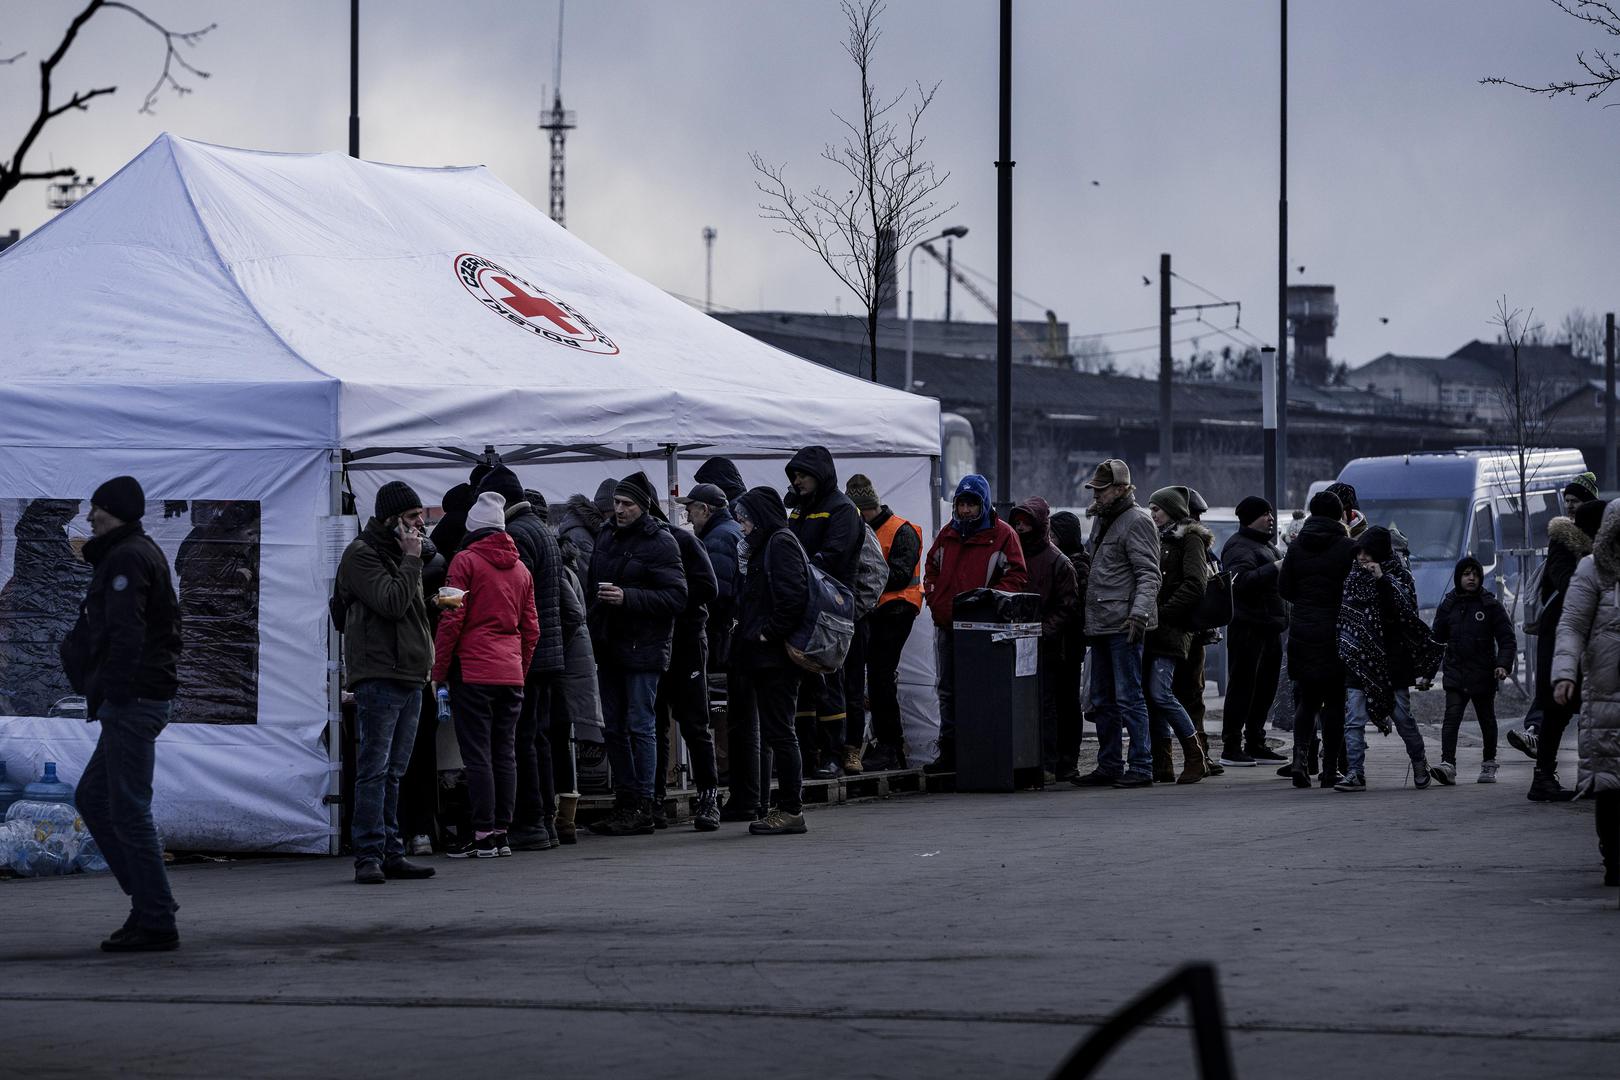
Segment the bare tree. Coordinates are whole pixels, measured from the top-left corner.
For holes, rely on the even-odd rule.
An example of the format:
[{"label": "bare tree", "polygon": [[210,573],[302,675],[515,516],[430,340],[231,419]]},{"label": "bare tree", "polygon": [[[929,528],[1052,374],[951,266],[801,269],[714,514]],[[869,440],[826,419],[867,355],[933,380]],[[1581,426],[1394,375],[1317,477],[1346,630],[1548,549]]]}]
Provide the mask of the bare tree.
[{"label": "bare tree", "polygon": [[[1498,75],[1480,79],[1481,83],[1513,87],[1552,98],[1564,94],[1584,93],[1586,100],[1596,100],[1620,80],[1620,54],[1613,50],[1595,49],[1577,53],[1577,62],[1588,77],[1553,81],[1540,85],[1528,85]],[[1614,37],[1620,38],[1620,13],[1613,4],[1604,0],[1548,0],[1565,13]]]},{"label": "bare tree", "polygon": [[834,110],[833,115],[845,130],[841,144],[826,143],[820,156],[841,174],[839,183],[797,192],[786,180],[786,165],[768,164],[757,151],[749,156],[758,175],[756,186],[767,201],[759,205],[762,216],[815,253],[864,307],[871,381],[877,381],[878,313],[887,299],[899,252],[953,206],[940,207],[933,199],[950,174],[939,174],[923,154],[925,141],[918,128],[939,87],[917,84],[914,102],[909,90],[886,100],[873,84],[873,62],[881,31],[878,22],[886,7],[882,0],[844,0],[842,7],[849,29],[844,49],[858,71],[861,105],[859,117],[852,121]]},{"label": "bare tree", "polygon": [[1604,356],[1605,334],[1604,320],[1598,315],[1578,307],[1565,314],[1556,336],[1560,342],[1567,342],[1573,355],[1594,364],[1600,362]]},{"label": "bare tree", "polygon": [[1540,327],[1533,322],[1534,312],[1511,308],[1505,296],[1498,301],[1496,315],[1492,321],[1500,330],[1499,339],[1509,350],[1510,367],[1503,373],[1496,391],[1505,436],[1513,461],[1520,521],[1522,526],[1522,547],[1526,552],[1533,548],[1528,495],[1528,490],[1539,468],[1539,451],[1546,446],[1551,427],[1549,411],[1553,403],[1552,385],[1521,354]]},{"label": "bare tree", "polygon": [[[160,73],[146,94],[139,112],[151,114],[160,94],[165,87],[182,96],[192,91],[176,77],[175,70],[206,80],[210,73],[197,69],[179,51],[178,46],[194,47],[200,39],[215,28],[217,24],[190,31],[174,31],[152,18],[139,8],[121,0],[92,0],[71,21],[54,51],[39,64],[40,90],[38,109],[9,160],[0,161],[0,201],[23,182],[56,179],[75,175],[77,171],[73,166],[34,171],[27,168],[25,159],[48,124],[69,111],[85,111],[92,99],[116,93],[116,85],[75,91],[64,101],[54,102],[52,81],[56,69],[74,44],[85,25],[102,10],[118,10],[129,14],[158,34],[164,43],[165,52]],[[13,63],[26,53],[18,53],[0,62]]]},{"label": "bare tree", "polygon": [[1103,374],[1116,374],[1118,369],[1117,361],[1112,350],[1100,336],[1087,336],[1075,339],[1071,346],[1071,360],[1074,370],[1081,372]]}]

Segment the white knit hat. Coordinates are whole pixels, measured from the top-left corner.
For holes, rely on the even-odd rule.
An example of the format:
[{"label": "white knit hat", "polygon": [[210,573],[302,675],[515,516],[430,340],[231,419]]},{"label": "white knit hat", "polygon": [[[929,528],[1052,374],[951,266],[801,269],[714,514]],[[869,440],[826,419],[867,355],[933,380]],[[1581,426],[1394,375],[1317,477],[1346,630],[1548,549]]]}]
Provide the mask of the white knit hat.
[{"label": "white knit hat", "polygon": [[486,491],[479,495],[475,505],[467,512],[466,527],[468,533],[491,528],[505,530],[505,501],[502,495],[494,491]]}]

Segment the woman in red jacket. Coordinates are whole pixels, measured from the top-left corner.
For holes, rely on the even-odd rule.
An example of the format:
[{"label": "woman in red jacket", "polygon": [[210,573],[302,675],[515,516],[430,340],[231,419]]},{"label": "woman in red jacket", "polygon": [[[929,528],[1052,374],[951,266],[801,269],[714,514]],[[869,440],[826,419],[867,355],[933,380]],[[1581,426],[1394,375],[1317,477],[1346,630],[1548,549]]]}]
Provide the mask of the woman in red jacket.
[{"label": "woman in red jacket", "polygon": [[467,515],[467,531],[463,545],[450,564],[446,586],[463,591],[461,603],[445,612],[437,626],[433,680],[449,687],[456,734],[465,767],[474,834],[460,838],[447,854],[454,858],[488,858],[512,853],[506,837],[513,813],[516,781],[515,732],[522,703],[525,675],[538,645],[539,629],[531,575],[519,560],[516,545],[505,531],[504,499],[498,492],[484,492]]}]

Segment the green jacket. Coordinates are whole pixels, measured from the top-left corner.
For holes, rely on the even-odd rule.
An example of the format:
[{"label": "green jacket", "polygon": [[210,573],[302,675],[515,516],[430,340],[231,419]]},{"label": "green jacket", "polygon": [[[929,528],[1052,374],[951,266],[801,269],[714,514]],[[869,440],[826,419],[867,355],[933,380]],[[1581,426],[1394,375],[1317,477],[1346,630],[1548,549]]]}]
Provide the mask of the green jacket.
[{"label": "green jacket", "polygon": [[1190,623],[1200,608],[1209,575],[1208,551],[1213,542],[1213,535],[1205,527],[1192,520],[1185,520],[1160,531],[1162,583],[1157,598],[1158,615],[1157,626],[1147,634],[1145,650],[1148,654],[1186,659],[1195,632]]},{"label": "green jacket", "polygon": [[337,585],[346,609],[344,640],[345,686],[351,690],[362,681],[379,678],[420,685],[428,680],[434,660],[434,649],[422,587],[422,563],[418,557],[402,555],[398,540],[373,517],[361,535],[346,548],[338,569]]}]

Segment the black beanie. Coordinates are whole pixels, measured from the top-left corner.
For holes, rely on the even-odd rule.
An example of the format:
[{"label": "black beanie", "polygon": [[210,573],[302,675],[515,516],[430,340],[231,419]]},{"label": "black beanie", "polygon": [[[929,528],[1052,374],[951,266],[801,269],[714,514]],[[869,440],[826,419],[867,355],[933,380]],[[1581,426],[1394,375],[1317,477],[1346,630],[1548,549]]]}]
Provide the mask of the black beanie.
[{"label": "black beanie", "polygon": [[1325,490],[1334,495],[1339,499],[1343,511],[1360,510],[1356,489],[1351,485],[1344,482],[1333,482]]},{"label": "black beanie", "polygon": [[1608,503],[1598,499],[1591,499],[1577,507],[1573,518],[1576,525],[1588,538],[1595,539]]},{"label": "black beanie", "polygon": [[1260,496],[1249,496],[1240,501],[1236,507],[1236,516],[1239,524],[1246,527],[1253,521],[1266,514],[1272,513],[1273,509],[1268,501]]},{"label": "black beanie", "polygon": [[652,512],[655,506],[654,491],[650,480],[640,471],[620,480],[614,490],[614,496],[627,498],[637,503],[644,512]]},{"label": "black beanie", "polygon": [[1324,490],[1311,497],[1308,507],[1310,515],[1342,520],[1343,506],[1337,495],[1330,491]]},{"label": "black beanie", "polygon": [[145,495],[138,481],[130,476],[119,476],[104,483],[96,489],[91,498],[91,503],[125,523],[138,521],[145,515]]},{"label": "black beanie", "polygon": [[482,481],[492,470],[492,466],[487,463],[481,461],[470,470],[468,484],[476,493]]},{"label": "black beanie", "polygon": [[498,465],[484,476],[478,484],[476,490],[480,493],[493,491],[500,494],[508,508],[525,500],[523,487],[520,480],[512,470],[504,465]]},{"label": "black beanie", "polygon": [[384,520],[424,506],[422,499],[409,484],[403,481],[391,481],[383,486],[378,492],[374,506],[374,516],[380,520]]},{"label": "black beanie", "polygon": [[1366,552],[1373,560],[1382,564],[1389,561],[1393,556],[1393,540],[1389,530],[1380,526],[1369,527],[1360,538],[1357,545],[1359,549]]}]

